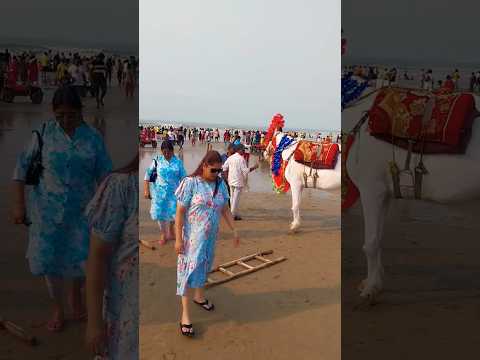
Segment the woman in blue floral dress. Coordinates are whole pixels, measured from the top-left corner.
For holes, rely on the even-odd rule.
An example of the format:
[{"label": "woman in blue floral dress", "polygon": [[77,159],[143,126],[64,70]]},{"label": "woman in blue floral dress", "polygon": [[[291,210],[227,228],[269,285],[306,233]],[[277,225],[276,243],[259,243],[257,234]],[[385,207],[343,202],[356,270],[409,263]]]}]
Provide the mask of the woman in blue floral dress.
[{"label": "woman in blue floral dress", "polygon": [[138,279],[139,273],[138,250],[138,187],[138,156],[126,168],[115,172],[105,179],[87,209],[87,216],[91,230],[91,238],[87,269],[87,304],[88,312],[87,335],[87,344],[92,352],[110,360],[138,359],[138,330],[139,322]]},{"label": "woman in blue floral dress", "polygon": [[[174,155],[174,150],[173,145],[169,140],[162,142],[161,149],[162,155],[155,156],[150,166],[146,171],[144,185],[144,197],[151,200],[151,208],[150,212],[152,220],[157,221],[161,232],[159,244],[164,245],[166,241],[174,239],[174,223],[176,211],[176,203],[175,192],[181,180],[187,175],[182,161]],[[151,179],[152,173],[157,173],[156,179]]]},{"label": "woman in blue floral dress", "polygon": [[55,92],[52,102],[56,120],[47,121],[39,131],[43,144],[41,151],[43,168],[38,185],[32,186],[26,194],[25,183],[32,159],[40,150],[40,139],[35,135],[26,150],[19,156],[13,177],[15,202],[13,215],[15,223],[29,225],[29,241],[27,255],[31,272],[35,275],[44,276],[53,304],[53,315],[46,327],[51,331],[60,331],[64,325],[63,291],[65,279],[73,279],[73,284],[70,294],[70,300],[75,319],[80,319],[82,315],[80,288],[84,275],[83,264],[88,255],[89,237],[87,220],[84,214],[85,208],[95,193],[96,185],[100,183],[111,170],[112,165],[101,136],[95,129],[84,122],[82,116],[82,103],[75,89],[68,87],[62,87]]},{"label": "woman in blue floral dress", "polygon": [[[229,196],[225,183],[219,176],[222,171],[222,160],[220,154],[215,151],[208,151],[196,171],[191,176],[184,178],[176,192],[177,202],[176,225],[176,238],[175,249],[178,255],[177,266],[177,295],[181,296],[183,310],[180,325],[181,333],[186,336],[193,336],[194,332],[190,317],[190,297],[193,295],[193,301],[207,311],[214,311],[214,305],[204,298],[204,286],[206,282],[208,273],[212,267],[214,257],[215,245],[219,229],[220,218],[223,216],[228,226],[234,233],[234,246],[239,246],[239,238],[234,226],[233,218],[228,205]],[[189,290],[193,288],[193,294]]]}]

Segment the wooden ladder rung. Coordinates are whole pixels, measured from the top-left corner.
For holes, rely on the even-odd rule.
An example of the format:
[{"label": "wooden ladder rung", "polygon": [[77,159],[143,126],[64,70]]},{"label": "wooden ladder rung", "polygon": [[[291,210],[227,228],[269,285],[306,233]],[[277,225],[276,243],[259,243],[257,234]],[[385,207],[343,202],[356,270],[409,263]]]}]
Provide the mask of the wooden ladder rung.
[{"label": "wooden ladder rung", "polygon": [[255,258],[256,259],[261,261],[265,263],[269,263],[272,262],[272,261],[262,256],[258,255],[256,255]]},{"label": "wooden ladder rung", "polygon": [[[251,273],[270,266],[283,261],[286,260],[286,257],[282,257],[274,260],[269,260],[268,262],[264,262],[263,264],[256,266],[251,269],[247,269],[234,274],[225,279],[209,281],[208,282],[205,286],[208,287],[221,284],[230,281],[234,279]],[[218,270],[221,271],[222,267],[219,267]]]},{"label": "wooden ladder rung", "polygon": [[252,269],[255,267],[250,265],[249,265],[242,261],[238,261],[237,264],[244,267],[248,269]]},{"label": "wooden ladder rung", "polygon": [[239,259],[228,262],[229,263],[222,264],[212,270],[212,272],[217,271],[218,271],[220,267],[224,267],[225,268],[237,264],[239,260],[240,261],[245,262],[243,261],[248,261],[255,258],[255,256],[264,255],[269,255],[273,253],[273,250],[268,250],[270,251],[265,251],[263,252],[250,255],[243,257]]},{"label": "wooden ladder rung", "polygon": [[225,274],[230,276],[234,276],[236,274],[222,267],[219,267],[218,270]]}]

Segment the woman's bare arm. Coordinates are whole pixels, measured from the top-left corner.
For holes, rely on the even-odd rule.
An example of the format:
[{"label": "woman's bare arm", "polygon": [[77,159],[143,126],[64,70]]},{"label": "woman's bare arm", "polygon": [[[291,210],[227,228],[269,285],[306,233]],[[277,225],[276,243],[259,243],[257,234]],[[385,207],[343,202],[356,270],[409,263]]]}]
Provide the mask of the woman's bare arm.
[{"label": "woman's bare arm", "polygon": [[17,180],[13,182],[13,194],[14,198],[13,211],[13,219],[15,224],[23,224],[25,221],[26,210],[25,209],[26,206],[25,201],[25,182]]},{"label": "woman's bare arm", "polygon": [[86,280],[86,294],[88,317],[88,323],[92,326],[98,326],[103,324],[103,300],[107,277],[107,268],[108,260],[114,248],[109,244],[104,242],[94,234],[92,234],[90,244],[89,256],[87,261]]},{"label": "woman's bare arm", "polygon": [[222,211],[222,215],[228,226],[233,232],[234,236],[234,245],[235,247],[239,245],[239,236],[237,230],[235,229],[233,216],[229,207],[228,205],[229,204],[225,205]]},{"label": "woman's bare arm", "polygon": [[148,180],[144,180],[144,197],[147,199],[151,199],[150,189],[150,185],[149,187],[150,182]]},{"label": "woman's bare arm", "polygon": [[92,233],[90,244],[89,254],[87,262],[86,279],[87,323],[86,341],[89,348],[93,353],[97,353],[105,344],[106,340],[106,330],[103,317],[104,297],[104,293],[107,283],[107,277],[108,261],[113,251],[113,247],[109,244],[104,242],[96,235]]},{"label": "woman's bare arm", "polygon": [[175,222],[176,230],[175,232],[176,236],[175,249],[178,255],[183,253],[183,233],[184,221],[186,212],[186,208],[179,202],[177,202],[176,217]]}]

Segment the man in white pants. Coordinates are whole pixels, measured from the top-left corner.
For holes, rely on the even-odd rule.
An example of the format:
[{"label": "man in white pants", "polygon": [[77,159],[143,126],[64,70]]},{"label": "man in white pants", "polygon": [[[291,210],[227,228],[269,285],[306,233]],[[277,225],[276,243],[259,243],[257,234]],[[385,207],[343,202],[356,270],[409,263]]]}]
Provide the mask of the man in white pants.
[{"label": "man in white pants", "polygon": [[235,221],[242,220],[238,212],[241,193],[246,184],[247,175],[259,167],[258,164],[250,168],[246,165],[248,164],[243,156],[245,151],[245,147],[242,144],[235,146],[235,153],[227,159],[223,166],[223,171],[228,173],[228,182],[230,187],[231,201],[231,211]]}]

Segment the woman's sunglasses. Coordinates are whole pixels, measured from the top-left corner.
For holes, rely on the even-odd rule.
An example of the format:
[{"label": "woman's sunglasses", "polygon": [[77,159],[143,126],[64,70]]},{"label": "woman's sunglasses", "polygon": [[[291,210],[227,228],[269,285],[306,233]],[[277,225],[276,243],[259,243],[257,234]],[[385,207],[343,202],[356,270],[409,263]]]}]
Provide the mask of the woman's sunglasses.
[{"label": "woman's sunglasses", "polygon": [[220,173],[222,172],[222,168],[211,168],[210,171],[212,173]]}]

